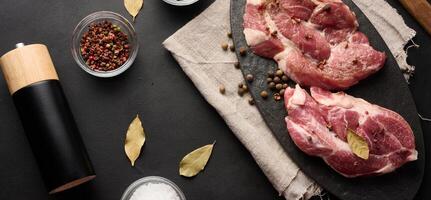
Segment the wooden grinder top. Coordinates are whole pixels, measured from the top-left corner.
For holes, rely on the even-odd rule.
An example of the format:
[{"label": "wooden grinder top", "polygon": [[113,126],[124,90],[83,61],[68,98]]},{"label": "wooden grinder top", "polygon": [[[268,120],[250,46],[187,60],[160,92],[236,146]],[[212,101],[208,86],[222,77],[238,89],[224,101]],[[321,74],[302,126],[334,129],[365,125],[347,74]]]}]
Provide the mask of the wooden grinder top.
[{"label": "wooden grinder top", "polygon": [[12,95],[18,90],[34,83],[46,80],[58,80],[58,76],[56,72],[49,53],[47,47],[41,44],[35,44],[29,45],[17,44],[17,48],[8,52],[0,58],[0,66],[3,72],[4,77],[6,81],[11,95]]}]

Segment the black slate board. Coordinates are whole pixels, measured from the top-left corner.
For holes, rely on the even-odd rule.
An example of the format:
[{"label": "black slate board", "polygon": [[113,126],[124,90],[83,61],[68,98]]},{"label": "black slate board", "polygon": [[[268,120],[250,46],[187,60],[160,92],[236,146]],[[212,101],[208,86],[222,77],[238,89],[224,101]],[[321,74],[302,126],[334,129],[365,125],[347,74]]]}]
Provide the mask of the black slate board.
[{"label": "black slate board", "polygon": [[247,83],[251,94],[254,98],[257,106],[267,124],[284,149],[305,173],[325,189],[337,197],[344,200],[402,200],[413,199],[421,184],[424,172],[425,156],[423,137],[421,128],[415,105],[408,87],[393,56],[383,40],[375,29],[365,16],[351,0],[343,1],[356,13],[360,26],[360,30],[368,36],[371,44],[378,50],[386,52],[388,58],[383,69],[376,74],[370,77],[345,92],[357,97],[362,98],[370,102],[390,109],[402,115],[412,127],[416,140],[416,148],[419,153],[417,161],[409,163],[392,173],[380,176],[355,178],[351,179],[343,177],[326,165],[322,159],[306,155],[297,148],[289,136],[285,125],[284,118],[287,114],[284,108],[283,101],[276,102],[271,98],[264,100],[259,96],[260,91],[266,89],[266,73],[270,70],[274,70],[277,66],[275,62],[255,55],[249,50],[247,56],[239,56],[238,47],[247,47],[243,31],[243,17],[246,0],[231,0],[231,25],[234,43],[237,48],[236,52],[241,65],[242,74],[254,74],[255,80],[251,83]]}]

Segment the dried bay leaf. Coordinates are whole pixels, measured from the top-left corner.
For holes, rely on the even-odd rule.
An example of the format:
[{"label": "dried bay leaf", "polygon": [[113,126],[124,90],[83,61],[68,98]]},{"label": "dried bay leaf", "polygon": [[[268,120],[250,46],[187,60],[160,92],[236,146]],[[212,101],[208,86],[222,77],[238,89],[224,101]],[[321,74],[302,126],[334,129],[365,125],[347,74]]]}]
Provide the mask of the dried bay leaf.
[{"label": "dried bay leaf", "polygon": [[179,171],[180,175],[187,177],[192,177],[196,175],[205,168],[206,165],[212,153],[212,152],[215,142],[213,144],[209,144],[194,150],[185,156],[181,161],[179,165]]},{"label": "dried bay leaf", "polygon": [[127,156],[131,162],[131,165],[134,166],[135,162],[139,156],[141,151],[141,149],[145,142],[145,135],[143,127],[138,114],[129,126],[126,136],[124,148],[125,148],[125,152]]},{"label": "dried bay leaf", "polygon": [[349,129],[348,128],[347,135],[347,141],[350,148],[354,154],[363,159],[366,160],[369,158],[369,148],[367,143],[364,138],[363,138],[355,133],[353,130]]},{"label": "dried bay leaf", "polygon": [[141,9],[143,5],[143,0],[124,0],[124,4],[126,9],[133,18],[133,21],[135,21],[135,18]]}]

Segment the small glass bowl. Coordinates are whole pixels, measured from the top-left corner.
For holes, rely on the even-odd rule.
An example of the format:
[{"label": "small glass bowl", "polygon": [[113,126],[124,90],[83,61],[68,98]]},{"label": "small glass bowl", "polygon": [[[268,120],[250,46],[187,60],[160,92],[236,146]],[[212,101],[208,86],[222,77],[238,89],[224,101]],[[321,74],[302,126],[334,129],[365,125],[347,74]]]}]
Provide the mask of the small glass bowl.
[{"label": "small glass bowl", "polygon": [[[122,73],[128,69],[133,63],[136,57],[138,52],[139,46],[136,33],[133,26],[127,19],[120,15],[120,14],[108,11],[100,11],[91,14],[82,19],[75,28],[73,32],[72,43],[71,49],[73,57],[76,62],[83,70],[92,75],[99,77],[104,77],[104,78],[116,76]],[[80,50],[80,41],[84,33],[88,31],[90,25],[94,23],[98,23],[103,21],[108,21],[120,27],[121,31],[128,36],[130,47],[130,51],[128,60],[121,66],[113,70],[107,71],[97,71],[90,68],[86,63],[82,57]]]},{"label": "small glass bowl", "polygon": [[179,6],[185,6],[190,5],[198,1],[199,0],[162,0],[165,2],[172,5]]},{"label": "small glass bowl", "polygon": [[121,198],[121,200],[130,200],[130,199],[137,188],[145,184],[152,183],[163,183],[168,185],[172,187],[177,193],[180,198],[180,200],[186,200],[186,199],[183,193],[177,185],[171,181],[165,178],[157,176],[150,176],[142,178],[134,182],[126,189]]}]

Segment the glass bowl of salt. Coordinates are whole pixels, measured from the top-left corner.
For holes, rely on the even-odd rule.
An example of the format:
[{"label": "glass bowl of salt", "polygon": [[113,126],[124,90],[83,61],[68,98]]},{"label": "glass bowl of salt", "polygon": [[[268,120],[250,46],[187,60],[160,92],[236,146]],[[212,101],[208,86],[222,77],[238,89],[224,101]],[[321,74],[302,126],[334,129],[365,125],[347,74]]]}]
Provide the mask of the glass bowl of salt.
[{"label": "glass bowl of salt", "polygon": [[150,176],[139,179],[134,182],[126,189],[121,198],[121,200],[186,200],[186,199],[183,193],[177,185],[171,181],[165,178],[157,176]]}]

